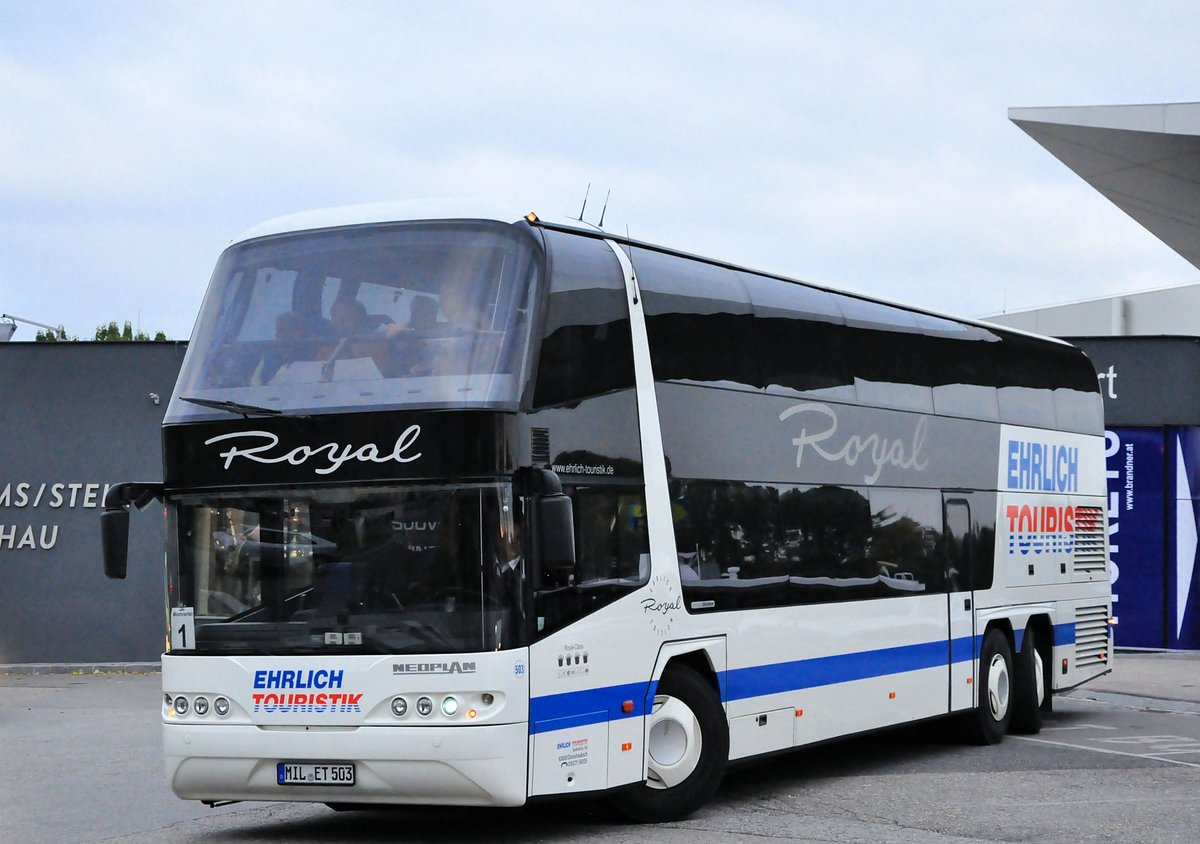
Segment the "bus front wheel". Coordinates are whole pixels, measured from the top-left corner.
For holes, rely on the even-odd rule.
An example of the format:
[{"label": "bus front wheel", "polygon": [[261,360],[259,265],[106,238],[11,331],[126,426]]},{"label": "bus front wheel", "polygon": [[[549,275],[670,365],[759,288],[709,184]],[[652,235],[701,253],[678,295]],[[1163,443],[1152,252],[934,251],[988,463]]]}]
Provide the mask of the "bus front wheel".
[{"label": "bus front wheel", "polygon": [[713,796],[721,782],[728,758],[729,746],[728,726],[718,697],[710,685],[691,669],[671,668],[664,674],[656,692],[651,713],[647,717],[646,748],[647,778],[645,782],[613,793],[613,802],[618,810],[632,819],[643,822],[659,822],[682,818],[697,810]]},{"label": "bus front wheel", "polygon": [[978,680],[979,701],[976,710],[971,714],[970,727],[971,738],[977,743],[988,745],[1000,743],[1007,731],[1012,714],[1013,671],[1011,649],[1004,633],[993,627],[984,637],[980,654]]}]

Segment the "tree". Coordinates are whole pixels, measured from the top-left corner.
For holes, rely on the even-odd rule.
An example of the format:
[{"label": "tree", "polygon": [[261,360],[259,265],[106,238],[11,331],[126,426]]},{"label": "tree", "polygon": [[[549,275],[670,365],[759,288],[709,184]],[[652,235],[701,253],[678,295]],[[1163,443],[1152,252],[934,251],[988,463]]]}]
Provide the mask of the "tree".
[{"label": "tree", "polygon": [[[125,321],[121,327],[114,320],[96,327],[93,340],[107,342],[120,341],[157,341],[162,342],[170,340],[163,331],[156,331],[152,337],[141,330],[134,331],[130,321]],[[53,330],[49,329],[39,331],[35,337],[35,342],[77,341],[81,338],[74,336],[69,336],[62,327]]]},{"label": "tree", "polygon": [[130,322],[126,320],[121,328],[114,320],[97,327],[94,338],[97,341],[111,342],[118,341],[168,341],[167,337],[163,331],[157,331],[152,337],[140,330],[134,331]]}]

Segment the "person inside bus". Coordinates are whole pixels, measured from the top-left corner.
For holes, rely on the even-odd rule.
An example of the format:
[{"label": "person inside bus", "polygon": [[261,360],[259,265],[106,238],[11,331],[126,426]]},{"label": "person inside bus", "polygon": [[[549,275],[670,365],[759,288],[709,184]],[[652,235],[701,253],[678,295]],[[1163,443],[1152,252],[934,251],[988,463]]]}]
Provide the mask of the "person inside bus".
[{"label": "person inside bus", "polygon": [[338,296],[331,305],[329,323],[332,345],[327,345],[321,350],[330,373],[334,372],[337,360],[370,359],[381,376],[391,374],[395,368],[391,355],[388,340],[394,333],[394,324],[388,317],[380,315],[368,315],[365,305],[354,296]]},{"label": "person inside bus", "polygon": [[415,296],[409,304],[410,313],[408,323],[404,325],[388,323],[375,330],[389,338],[392,369],[383,374],[390,376],[418,376],[429,375],[432,371],[430,351],[426,341],[437,335],[437,301],[427,296]]},{"label": "person inside bus", "polygon": [[451,282],[442,287],[439,302],[441,312],[446,321],[444,328],[447,339],[439,345],[439,352],[434,363],[434,371],[438,374],[463,374],[495,371],[495,357],[499,351],[499,338],[496,332],[490,330],[477,294],[470,286]]},{"label": "person inside bus", "polygon": [[266,349],[251,376],[250,385],[258,385],[269,384],[280,372],[291,363],[305,357],[305,344],[302,342],[308,334],[306,321],[302,315],[293,310],[281,312],[276,318],[275,327],[276,343]]},{"label": "person inside bus", "polygon": [[440,309],[446,320],[446,327],[452,335],[465,335],[482,329],[484,325],[482,311],[475,299],[474,292],[468,285],[452,281],[446,283],[442,288],[439,300]]},{"label": "person inside bus", "polygon": [[522,542],[521,513],[517,511],[510,520],[502,518],[495,531],[494,545],[491,554],[492,583],[488,592],[497,598],[500,606],[515,613],[514,621],[522,615],[524,584],[526,573]]}]

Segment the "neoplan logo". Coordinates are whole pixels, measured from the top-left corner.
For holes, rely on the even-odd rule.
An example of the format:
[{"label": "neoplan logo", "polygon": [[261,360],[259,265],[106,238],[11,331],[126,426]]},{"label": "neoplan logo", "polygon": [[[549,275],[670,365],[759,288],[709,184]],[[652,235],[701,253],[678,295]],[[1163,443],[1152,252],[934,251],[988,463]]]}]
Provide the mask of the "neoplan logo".
[{"label": "neoplan logo", "polygon": [[392,665],[393,675],[402,675],[411,674],[420,675],[443,674],[464,674],[476,672],[476,664],[472,662],[465,662],[454,661],[450,662],[414,663],[396,663]]}]

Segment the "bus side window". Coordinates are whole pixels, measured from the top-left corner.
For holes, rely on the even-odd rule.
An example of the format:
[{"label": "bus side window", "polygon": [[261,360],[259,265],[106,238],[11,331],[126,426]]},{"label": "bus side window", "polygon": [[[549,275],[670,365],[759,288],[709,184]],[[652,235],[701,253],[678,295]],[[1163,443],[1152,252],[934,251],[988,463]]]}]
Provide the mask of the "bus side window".
[{"label": "bus side window", "polygon": [[746,288],[738,273],[728,269],[647,249],[635,249],[631,256],[644,298],[647,331],[653,370],[656,380],[715,384],[757,390],[764,384],[759,358],[759,330]]},{"label": "bus side window", "polygon": [[620,265],[610,247],[602,241],[549,231],[545,231],[553,268],[546,300],[533,405],[541,407],[634,387],[634,374],[629,315]]},{"label": "bus side window", "polygon": [[612,487],[577,488],[569,493],[574,501],[577,559],[573,583],[541,588],[534,594],[535,614],[538,619],[537,636],[544,636],[644,585],[648,578],[648,567],[641,563],[648,558],[644,495],[640,492]]}]

